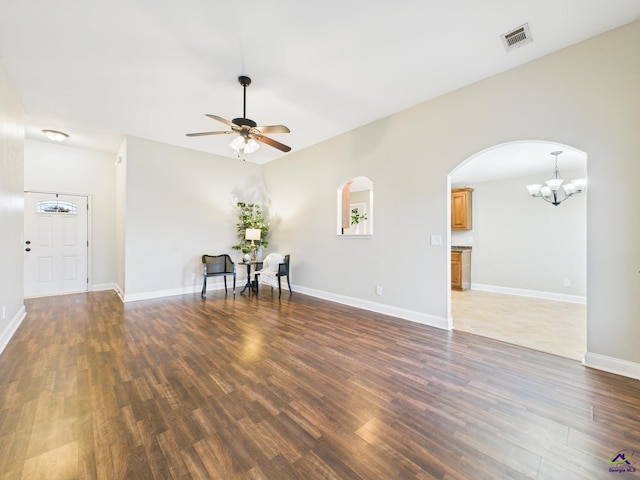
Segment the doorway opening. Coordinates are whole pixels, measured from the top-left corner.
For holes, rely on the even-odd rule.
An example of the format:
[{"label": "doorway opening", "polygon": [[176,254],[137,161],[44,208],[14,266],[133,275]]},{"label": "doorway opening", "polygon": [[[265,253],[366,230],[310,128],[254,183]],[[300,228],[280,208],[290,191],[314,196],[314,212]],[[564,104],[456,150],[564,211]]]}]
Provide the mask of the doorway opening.
[{"label": "doorway opening", "polygon": [[554,159],[551,152],[564,151],[558,162],[561,175],[567,182],[575,178],[586,178],[587,154],[570,146],[544,141],[524,141],[497,145],[476,154],[465,160],[448,175],[448,183],[451,188],[473,187],[472,216],[472,230],[450,231],[448,246],[454,250],[462,248],[470,251],[470,288],[460,291],[450,289],[450,303],[449,312],[453,328],[577,360],[583,360],[586,344],[586,192],[575,195],[557,207],[529,194],[525,186],[551,179],[554,173]]}]

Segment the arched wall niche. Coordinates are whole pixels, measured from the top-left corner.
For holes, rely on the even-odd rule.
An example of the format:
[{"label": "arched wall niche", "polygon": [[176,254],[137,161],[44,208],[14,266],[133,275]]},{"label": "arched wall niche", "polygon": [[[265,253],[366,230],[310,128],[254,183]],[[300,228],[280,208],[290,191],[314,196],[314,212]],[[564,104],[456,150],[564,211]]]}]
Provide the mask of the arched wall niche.
[{"label": "arched wall niche", "polygon": [[347,180],[340,185],[337,190],[337,235],[343,237],[369,237],[373,235],[373,182],[368,178],[363,176],[359,176]]}]

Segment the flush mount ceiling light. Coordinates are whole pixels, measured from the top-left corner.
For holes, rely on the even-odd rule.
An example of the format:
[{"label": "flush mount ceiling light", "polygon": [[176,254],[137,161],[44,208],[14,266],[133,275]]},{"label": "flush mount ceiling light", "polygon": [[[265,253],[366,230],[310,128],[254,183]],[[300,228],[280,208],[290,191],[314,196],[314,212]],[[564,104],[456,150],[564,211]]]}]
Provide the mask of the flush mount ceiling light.
[{"label": "flush mount ceiling light", "polygon": [[57,142],[61,142],[65,140],[69,137],[69,135],[63,132],[58,131],[49,129],[45,129],[41,131],[51,140]]},{"label": "flush mount ceiling light", "polygon": [[555,151],[550,154],[555,156],[555,163],[554,178],[545,181],[546,185],[536,184],[527,185],[527,190],[532,197],[538,197],[555,206],[557,206],[575,194],[583,192],[586,188],[586,178],[575,179],[568,183],[563,184],[564,180],[560,176],[558,165],[558,155],[562,154],[562,151]]}]

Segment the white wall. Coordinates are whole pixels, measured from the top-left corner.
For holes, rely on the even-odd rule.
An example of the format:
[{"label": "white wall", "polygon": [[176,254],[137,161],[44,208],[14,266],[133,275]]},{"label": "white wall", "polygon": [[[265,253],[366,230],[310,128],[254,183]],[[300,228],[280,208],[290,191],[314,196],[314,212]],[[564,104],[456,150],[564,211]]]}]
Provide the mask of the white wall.
[{"label": "white wall", "polygon": [[[587,293],[586,276],[586,209],[588,192],[577,195],[556,207],[542,200],[530,197],[524,187],[529,184],[539,183],[547,177],[537,175],[485,182],[473,183],[473,230],[466,232],[452,232],[452,245],[472,245],[472,267],[471,272],[472,288],[499,291],[501,287],[519,290],[524,294],[537,295],[541,297],[580,301]],[[563,178],[585,178],[585,172],[562,171]],[[570,280],[571,286],[564,286],[564,279]],[[473,236],[473,242],[468,242],[468,236]]]},{"label": "white wall", "polygon": [[25,144],[25,190],[72,194],[89,196],[91,219],[89,236],[91,245],[90,273],[90,289],[114,288],[116,267],[115,256],[115,166],[115,154],[100,152],[77,148],[55,143],[27,140]]},{"label": "white wall", "polygon": [[26,314],[23,299],[23,213],[24,208],[23,177],[24,112],[15,88],[3,65],[0,61],[0,231],[0,351],[1,353]]},{"label": "white wall", "polygon": [[240,256],[230,248],[236,243],[236,224],[238,219],[235,207],[237,201],[263,201],[264,191],[260,166],[233,158],[220,157],[129,136],[126,140],[126,219],[124,247],[125,263],[125,301],[199,291],[202,284],[201,255],[228,253],[234,258]]},{"label": "white wall", "polygon": [[[587,228],[588,364],[640,377],[640,323],[637,319],[640,308],[640,248],[640,194],[635,184],[640,176],[640,88],[640,22],[633,23],[369,125],[266,165],[264,175],[272,193],[273,207],[282,220],[273,235],[292,255],[292,276],[294,283],[315,293],[320,292],[394,308],[401,314],[442,323],[449,317],[449,256],[446,242],[441,246],[429,246],[430,235],[440,235],[446,239],[449,226],[447,174],[460,163],[489,147],[516,141],[536,139],[570,145],[587,153],[589,183]],[[335,185],[360,174],[374,181],[375,234],[373,239],[341,239],[335,237]],[[375,285],[384,286],[384,296],[374,296]],[[305,181],[308,171],[314,171],[314,182]],[[421,138],[420,148],[415,148],[414,138]]]},{"label": "white wall", "polygon": [[[438,118],[426,119],[416,115],[414,110],[383,120],[265,165],[265,179],[270,188],[273,209],[281,220],[273,229],[274,244],[279,251],[291,253],[292,280],[299,291],[442,327],[448,327],[445,286],[449,271],[446,242],[448,225],[445,195],[437,183],[446,183],[448,171],[443,158],[447,158],[447,145],[425,152],[405,151],[400,146],[415,143],[407,140],[417,131],[409,132],[418,125],[428,133],[439,124]],[[372,238],[336,235],[336,187],[357,176],[369,177],[373,184],[373,210],[374,234]],[[444,243],[439,246],[430,246],[429,239],[432,234],[440,235]],[[376,286],[382,286],[383,296],[376,295]],[[423,131],[419,136],[432,146]],[[307,179],[313,170],[313,182]],[[452,135],[439,132],[434,135]]]}]

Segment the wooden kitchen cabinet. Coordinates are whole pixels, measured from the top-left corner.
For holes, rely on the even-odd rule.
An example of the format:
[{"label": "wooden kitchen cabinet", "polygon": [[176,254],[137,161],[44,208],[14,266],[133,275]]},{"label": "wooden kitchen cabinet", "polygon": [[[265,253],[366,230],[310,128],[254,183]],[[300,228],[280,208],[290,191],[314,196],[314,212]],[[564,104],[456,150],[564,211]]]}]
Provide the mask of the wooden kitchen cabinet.
[{"label": "wooden kitchen cabinet", "polygon": [[473,188],[470,187],[451,189],[451,230],[472,230],[472,196]]},{"label": "wooden kitchen cabinet", "polygon": [[470,268],[471,264],[470,260],[471,256],[471,249],[458,249],[452,248],[451,255],[451,288],[455,290],[466,290],[470,288]]}]

